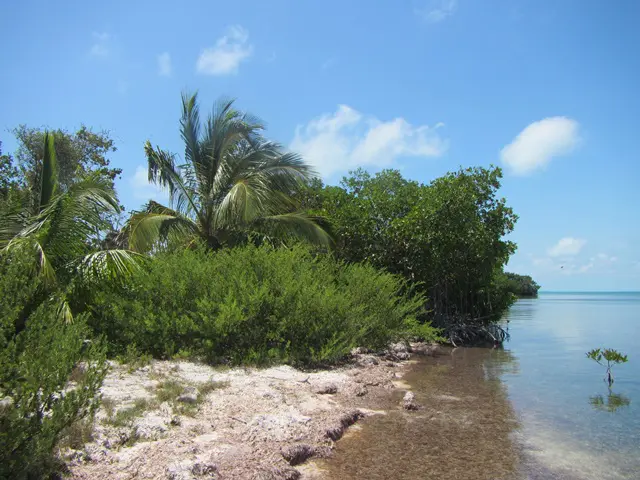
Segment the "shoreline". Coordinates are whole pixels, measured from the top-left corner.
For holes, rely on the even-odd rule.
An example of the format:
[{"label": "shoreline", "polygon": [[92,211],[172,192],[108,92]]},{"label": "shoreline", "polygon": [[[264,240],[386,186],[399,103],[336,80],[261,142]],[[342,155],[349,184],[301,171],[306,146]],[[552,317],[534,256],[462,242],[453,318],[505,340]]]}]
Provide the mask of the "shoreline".
[{"label": "shoreline", "polygon": [[126,365],[113,366],[102,387],[103,402],[94,422],[91,442],[76,450],[71,449],[61,452],[73,479],[99,479],[166,478],[176,480],[207,478],[290,479],[318,477],[311,464],[297,469],[309,459],[330,457],[334,444],[362,417],[386,413],[375,408],[388,403],[394,392],[410,388],[402,379],[411,364],[410,357],[416,354],[432,354],[440,347],[414,343],[410,349],[397,343],[385,352],[376,354],[354,351],[349,362],[338,367],[312,371],[301,371],[288,366],[223,369],[186,361],[154,361],[149,365],[129,372]]}]

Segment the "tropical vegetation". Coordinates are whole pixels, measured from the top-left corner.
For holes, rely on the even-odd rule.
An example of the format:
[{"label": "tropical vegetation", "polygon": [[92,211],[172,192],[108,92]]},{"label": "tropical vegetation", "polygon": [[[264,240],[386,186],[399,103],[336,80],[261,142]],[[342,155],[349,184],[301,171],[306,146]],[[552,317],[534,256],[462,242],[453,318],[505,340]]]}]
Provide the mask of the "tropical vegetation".
[{"label": "tropical vegetation", "polygon": [[105,215],[119,213],[120,207],[110,178],[99,171],[78,174],[76,178],[64,185],[59,181],[59,167],[55,146],[55,136],[45,133],[42,160],[37,176],[39,180],[38,184],[26,182],[25,193],[7,205],[0,220],[0,246],[7,255],[19,251],[32,261],[30,267],[35,277],[41,277],[42,281],[15,322],[16,334],[22,330],[30,313],[46,300],[53,296],[58,314],[70,322],[72,316],[67,297],[80,275],[85,277],[82,281],[88,282],[111,276],[127,274],[136,265],[133,254],[121,249],[105,250],[96,248]]},{"label": "tropical vegetation", "polygon": [[180,133],[185,145],[184,163],[176,165],[176,156],[147,142],[145,146],[150,181],[168,190],[173,209],[150,200],[144,211],[135,213],[130,217],[126,231],[131,248],[145,252],[168,242],[179,242],[186,246],[198,239],[214,250],[246,243],[250,239],[280,243],[293,238],[306,240],[321,245],[329,245],[330,237],[317,219],[299,211],[297,197],[305,182],[312,178],[314,173],[298,154],[284,151],[280,145],[262,137],[263,123],[255,117],[234,109],[232,101],[221,100],[215,106],[206,123],[201,124],[196,95],[183,95]]},{"label": "tropical vegetation", "polygon": [[507,272],[505,272],[504,275],[508,290],[516,296],[525,298],[528,297],[537,297],[540,286],[528,275],[523,275]]},{"label": "tropical vegetation", "polygon": [[[401,277],[377,270],[366,264],[344,264],[327,255],[316,255],[307,247],[275,248],[269,245],[240,247],[213,252],[203,245],[197,248],[160,253],[133,274],[130,282],[88,292],[86,309],[91,313],[90,325],[108,340],[115,356],[126,346],[134,344],[138,350],[161,358],[182,357],[202,358],[208,362],[229,364],[282,362],[299,365],[317,365],[339,360],[357,346],[380,350],[391,340],[400,340],[419,327],[417,320],[423,309],[424,297],[412,291]],[[418,333],[430,341],[437,339],[437,332],[429,326],[421,326]]]},{"label": "tropical vegetation", "polygon": [[430,321],[444,330],[445,337],[455,344],[474,342],[483,339],[492,341],[504,339],[505,333],[494,323],[515,298],[504,279],[503,268],[517,246],[504,238],[514,227],[517,217],[504,199],[497,196],[502,174],[500,169],[476,167],[452,172],[425,185],[403,178],[398,170],[385,170],[373,176],[360,169],[343,179],[340,186],[325,186],[318,180],[311,182],[304,203],[309,212],[327,217],[336,238],[335,255],[347,262],[367,262],[379,268],[403,276],[424,294],[427,300],[424,321]]},{"label": "tropical vegetation", "polygon": [[503,340],[506,335],[495,320],[522,293],[538,289],[532,279],[504,273],[504,267],[517,246],[504,237],[513,230],[517,217],[499,193],[501,174],[499,167],[459,169],[425,184],[406,179],[395,169],[373,175],[361,170],[350,173],[339,186],[324,185],[303,158],[264,137],[264,125],[258,118],[236,109],[233,101],[219,101],[205,121],[201,121],[196,95],[183,95],[179,129],[184,145],[183,158],[146,141],[143,150],[147,157],[149,179],[169,194],[168,205],[150,200],[140,209],[125,216],[114,186],[120,170],[111,167],[108,156],[116,147],[106,131],[97,133],[84,126],[75,132],[19,127],[13,131],[20,145],[14,155],[0,154],[0,477],[41,478],[60,470],[52,453],[79,419],[90,422],[99,400],[98,391],[107,370],[106,358],[132,357],[132,353],[159,358],[194,358],[224,364],[286,363],[307,366],[340,361],[355,347],[383,349],[389,342],[414,338],[463,344]]}]

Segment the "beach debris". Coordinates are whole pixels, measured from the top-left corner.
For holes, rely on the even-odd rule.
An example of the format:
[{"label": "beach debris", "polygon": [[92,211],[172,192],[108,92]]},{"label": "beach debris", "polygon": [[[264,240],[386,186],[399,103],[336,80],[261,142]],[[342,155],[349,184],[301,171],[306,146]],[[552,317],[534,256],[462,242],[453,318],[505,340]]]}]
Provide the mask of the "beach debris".
[{"label": "beach debris", "polygon": [[330,440],[336,441],[340,439],[344,434],[347,428],[356,423],[357,421],[365,416],[361,411],[357,410],[353,410],[344,414],[340,417],[339,424],[333,426],[327,429],[325,434]]},{"label": "beach debris", "polygon": [[315,389],[315,393],[318,394],[336,394],[338,389],[335,383],[329,383],[321,385]]},{"label": "beach debris", "polygon": [[415,395],[413,392],[409,391],[405,393],[405,394],[402,401],[402,405],[405,410],[417,410],[421,408],[421,406],[415,402]]},{"label": "beach debris", "polygon": [[315,453],[315,447],[311,445],[305,444],[296,444],[281,448],[281,453],[283,457],[289,464],[293,466],[298,465],[305,462],[308,458],[312,457]]}]

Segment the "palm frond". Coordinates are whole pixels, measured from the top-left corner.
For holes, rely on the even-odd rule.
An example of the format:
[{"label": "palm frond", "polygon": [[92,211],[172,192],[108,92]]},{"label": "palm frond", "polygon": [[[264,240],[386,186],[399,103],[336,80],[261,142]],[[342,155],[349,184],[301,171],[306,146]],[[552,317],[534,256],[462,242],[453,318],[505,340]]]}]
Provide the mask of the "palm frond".
[{"label": "palm frond", "polygon": [[331,248],[334,244],[327,222],[323,217],[308,216],[302,213],[288,213],[263,217],[258,219],[251,225],[250,230],[272,239],[281,239],[302,240],[317,245]]},{"label": "palm frond", "polygon": [[[44,228],[40,227],[43,233],[40,238],[44,248],[55,261],[55,265],[63,265],[85,254],[88,248],[87,239],[99,228],[104,213],[119,213],[119,207],[116,195],[111,184],[107,179],[96,174],[87,176],[71,185],[67,191],[55,197],[41,213],[38,219]],[[25,233],[31,235],[34,231]]]},{"label": "palm frond", "polygon": [[160,149],[156,147],[154,150],[149,141],[145,145],[145,152],[148,162],[148,175],[149,181],[168,189],[171,201],[184,216],[199,215],[196,192],[186,184],[179,169],[175,167],[174,155]]},{"label": "palm frond", "polygon": [[55,147],[54,135],[50,134],[46,131],[44,139],[44,152],[42,169],[39,208],[42,209],[47,206],[58,190],[58,168]]},{"label": "palm frond", "polygon": [[3,251],[10,252],[22,250],[33,256],[34,261],[33,265],[36,275],[41,276],[47,285],[53,285],[56,281],[56,274],[48,255],[45,250],[42,244],[37,237],[38,236],[16,236],[4,247]]},{"label": "palm frond", "polygon": [[29,220],[29,217],[26,210],[20,206],[16,207],[10,207],[0,218],[0,249],[5,248],[10,241],[21,233],[28,224]]},{"label": "palm frond", "polygon": [[139,268],[144,256],[132,251],[121,249],[112,249],[94,252],[84,256],[78,263],[78,272],[84,277],[88,279],[115,278],[126,278]]},{"label": "palm frond", "polygon": [[282,154],[279,145],[271,142],[265,142],[256,150],[249,151],[243,156],[234,156],[228,160],[229,170],[227,177],[221,181],[231,186],[219,200],[214,223],[217,228],[229,229],[238,219],[245,225],[260,217],[291,213],[298,208],[295,197],[312,173],[311,167],[306,166],[298,154],[288,153]]},{"label": "palm frond", "polygon": [[[207,206],[212,206],[214,185],[220,175],[225,168],[225,146],[236,145],[241,142],[247,129],[245,125],[238,121],[242,114],[233,108],[234,99],[220,99],[215,105],[207,120],[205,132],[201,144],[202,157],[200,163],[193,165],[197,172],[201,196],[206,199]],[[210,218],[211,212],[209,208],[208,214]]]},{"label": "palm frond", "polygon": [[69,324],[73,322],[73,315],[66,296],[62,295],[56,299],[57,301],[56,316],[64,323]]},{"label": "palm frond", "polygon": [[197,234],[198,228],[196,224],[188,218],[182,216],[177,212],[154,202],[148,207],[147,211],[134,213],[130,218],[126,227],[129,240],[129,248],[137,252],[149,252],[157,242],[165,240],[172,236],[185,236]]},{"label": "palm frond", "polygon": [[175,165],[175,155],[160,149],[159,147],[154,148],[148,140],[144,148],[148,164],[148,181],[162,187],[167,188],[170,194],[176,187],[177,180],[179,177],[179,173]]},{"label": "palm frond", "polygon": [[200,128],[200,124],[199,109],[197,101],[197,93],[190,95],[182,93],[182,102],[183,110],[180,125],[180,130],[181,136],[185,144],[185,160],[188,164],[195,165],[201,163]]}]

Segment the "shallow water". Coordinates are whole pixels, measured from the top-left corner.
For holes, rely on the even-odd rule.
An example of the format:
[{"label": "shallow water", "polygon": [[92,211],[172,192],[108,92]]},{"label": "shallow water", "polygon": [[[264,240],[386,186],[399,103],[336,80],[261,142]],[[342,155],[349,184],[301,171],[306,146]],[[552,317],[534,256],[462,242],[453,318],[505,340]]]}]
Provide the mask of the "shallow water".
[{"label": "shallow water", "polygon": [[[338,442],[335,457],[320,464],[327,478],[400,479],[406,478],[469,479],[553,478],[564,479],[640,479],[640,297],[640,293],[576,294],[546,293],[535,299],[518,301],[504,318],[512,337],[503,350],[481,349],[452,349],[437,357],[422,359],[405,378],[425,409],[417,412],[405,412],[396,407],[402,398],[400,391],[390,404],[388,415],[371,417],[363,422],[362,427]],[[615,348],[629,355],[629,363],[614,368],[616,380],[610,393],[603,380],[603,369],[585,356],[585,352],[596,347]]]}]

